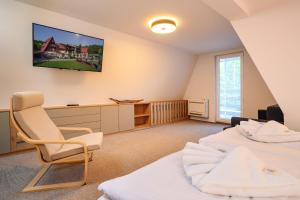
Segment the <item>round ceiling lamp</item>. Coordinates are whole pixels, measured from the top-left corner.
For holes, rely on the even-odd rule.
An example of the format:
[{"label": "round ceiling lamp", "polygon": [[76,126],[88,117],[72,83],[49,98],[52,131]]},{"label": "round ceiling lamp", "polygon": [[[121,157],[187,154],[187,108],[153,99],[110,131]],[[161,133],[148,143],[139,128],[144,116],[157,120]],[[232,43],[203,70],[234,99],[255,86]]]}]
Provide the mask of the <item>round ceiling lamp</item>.
[{"label": "round ceiling lamp", "polygon": [[170,19],[166,19],[162,18],[162,19],[153,20],[150,25],[152,31],[155,33],[161,34],[165,34],[173,32],[176,30],[176,24],[175,20]]}]

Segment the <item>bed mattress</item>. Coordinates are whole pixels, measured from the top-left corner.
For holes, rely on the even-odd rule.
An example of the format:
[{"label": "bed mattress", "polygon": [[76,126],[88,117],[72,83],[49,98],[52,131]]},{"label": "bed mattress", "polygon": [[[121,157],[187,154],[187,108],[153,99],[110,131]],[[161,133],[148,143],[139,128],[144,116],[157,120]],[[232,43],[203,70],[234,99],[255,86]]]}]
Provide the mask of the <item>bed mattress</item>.
[{"label": "bed mattress", "polygon": [[[189,200],[247,200],[251,198],[241,198],[237,197],[233,198],[223,196],[219,196],[203,193],[191,184],[191,180],[186,176],[183,169],[181,151],[169,155],[138,170],[125,176],[124,176],[107,181],[99,185],[99,189],[103,191],[105,195],[98,200],[106,200]],[[220,133],[203,138],[200,140],[224,145],[238,146],[242,145],[248,148],[259,158],[275,168],[279,168],[300,179],[300,142],[294,143],[277,144],[261,143],[250,140],[239,134],[235,128],[232,128]],[[272,200],[278,199],[299,200],[297,197],[284,197],[280,198],[272,198]],[[268,200],[271,198],[252,198],[255,200]]]}]

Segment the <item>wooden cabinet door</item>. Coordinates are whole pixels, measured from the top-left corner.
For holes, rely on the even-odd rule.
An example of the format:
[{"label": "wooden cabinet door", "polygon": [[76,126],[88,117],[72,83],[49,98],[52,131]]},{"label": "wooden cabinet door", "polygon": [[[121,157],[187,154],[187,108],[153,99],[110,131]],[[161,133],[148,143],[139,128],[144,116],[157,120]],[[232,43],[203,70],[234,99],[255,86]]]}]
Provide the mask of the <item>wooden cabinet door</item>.
[{"label": "wooden cabinet door", "polygon": [[122,105],[119,105],[119,129],[120,131],[124,131],[134,129],[134,105],[132,104],[126,104]]},{"label": "wooden cabinet door", "polygon": [[105,106],[101,106],[101,130],[104,134],[118,132],[119,130],[119,124],[118,107],[120,106],[116,105],[109,105]]},{"label": "wooden cabinet door", "polygon": [[[92,129],[93,132],[99,132],[101,131],[100,126],[100,117],[101,119],[100,112],[100,106],[88,106],[90,107],[83,106],[79,106],[77,107],[66,107],[62,108],[46,109],[46,111],[49,116],[52,120],[56,126],[69,127],[81,127],[88,128]],[[67,139],[85,134],[87,133],[84,131],[61,131],[65,138]]]}]

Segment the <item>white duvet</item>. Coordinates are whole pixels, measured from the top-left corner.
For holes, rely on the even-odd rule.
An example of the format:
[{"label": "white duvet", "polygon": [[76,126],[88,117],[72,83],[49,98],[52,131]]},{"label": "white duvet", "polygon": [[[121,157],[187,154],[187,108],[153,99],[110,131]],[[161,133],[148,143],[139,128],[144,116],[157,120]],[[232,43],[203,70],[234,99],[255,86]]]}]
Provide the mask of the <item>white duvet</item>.
[{"label": "white duvet", "polygon": [[[191,182],[184,173],[182,162],[182,152],[177,152],[161,159],[134,172],[125,176],[107,181],[99,185],[98,189],[103,191],[111,200],[194,200],[223,200],[227,199],[236,200],[248,200],[251,198],[240,198],[242,197],[231,198],[223,196],[212,195],[200,192],[197,188],[192,185]],[[201,142],[207,142],[216,146],[236,146],[243,145],[250,149],[260,159],[267,163],[271,166],[275,166],[287,172],[293,176],[300,178],[300,143],[286,144],[268,144],[252,141],[239,134],[235,127],[223,132],[201,139]],[[252,198],[255,200],[296,200],[300,199],[296,197],[282,197],[278,198]]]}]

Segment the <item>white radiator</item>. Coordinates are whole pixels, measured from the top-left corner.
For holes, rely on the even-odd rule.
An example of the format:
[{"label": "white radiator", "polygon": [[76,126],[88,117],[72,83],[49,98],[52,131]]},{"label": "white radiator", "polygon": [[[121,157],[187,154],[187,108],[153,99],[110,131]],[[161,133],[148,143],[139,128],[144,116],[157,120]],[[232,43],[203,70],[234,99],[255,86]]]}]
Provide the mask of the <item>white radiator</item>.
[{"label": "white radiator", "polygon": [[206,118],[210,117],[209,116],[209,101],[206,99],[202,99],[204,100],[189,100],[188,103],[188,115],[189,115],[191,119]]}]

